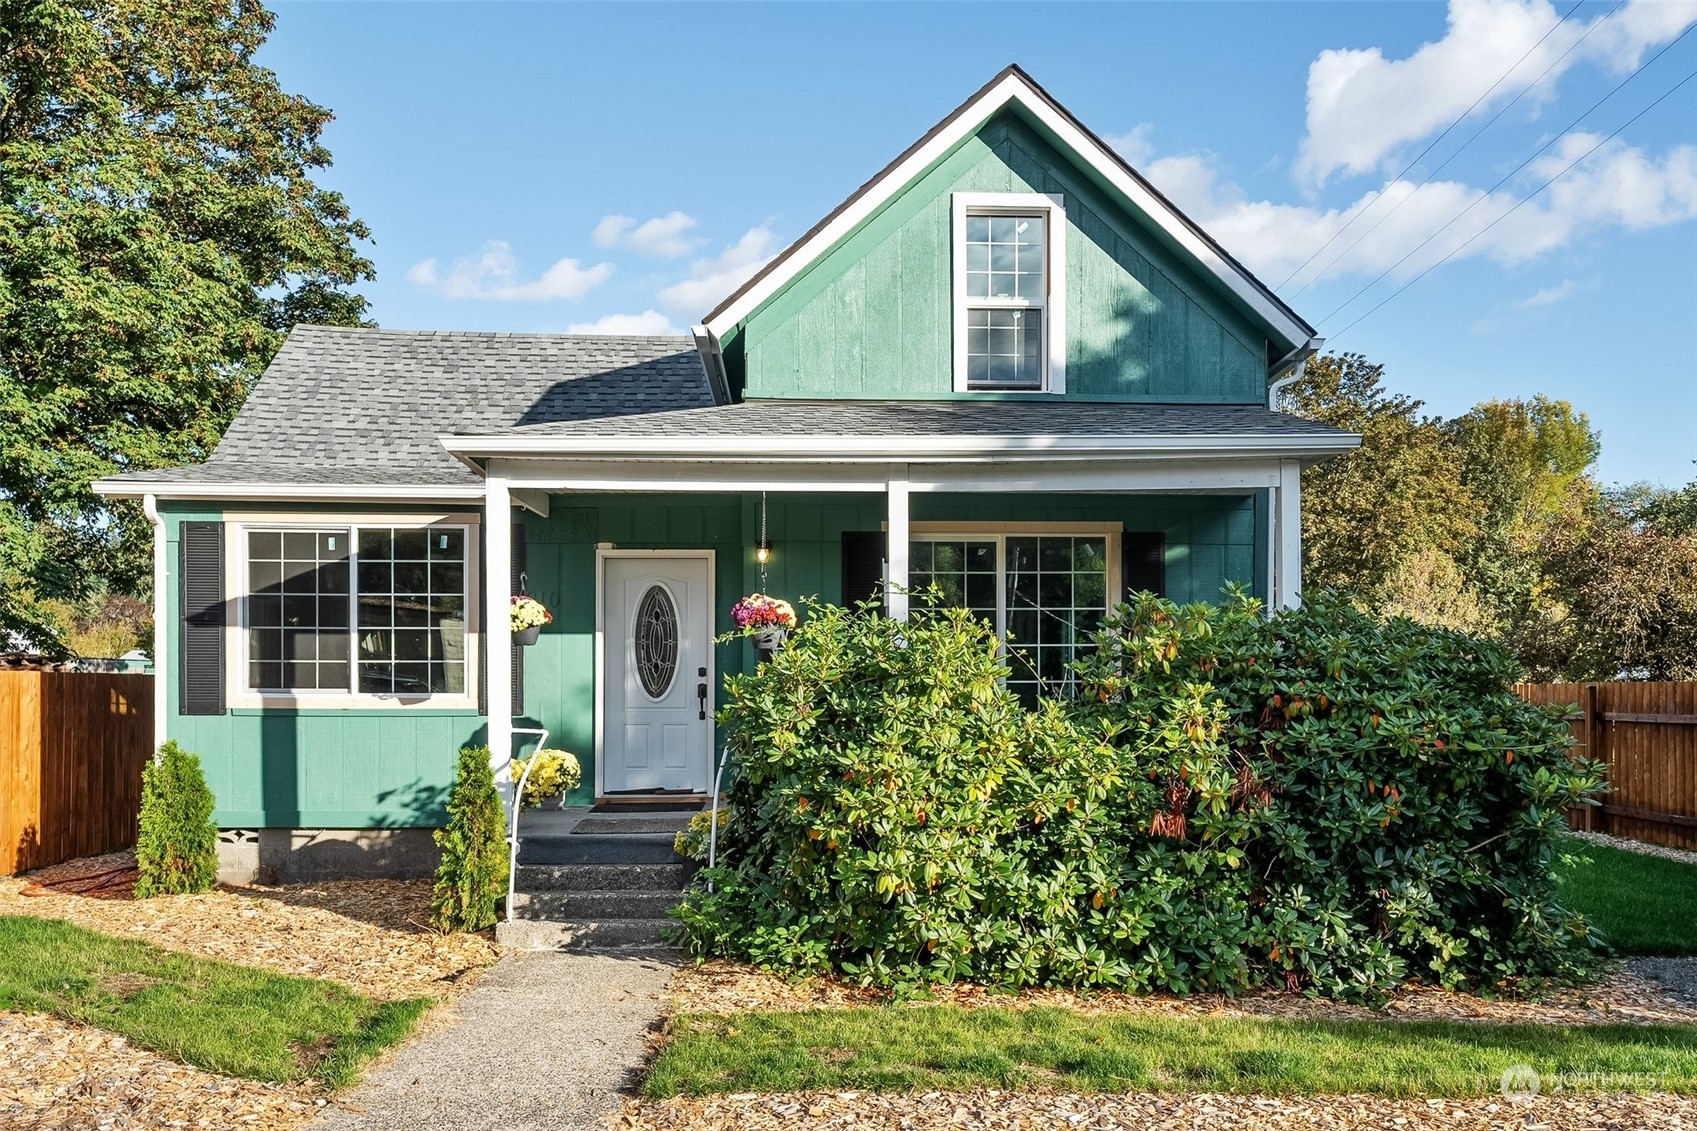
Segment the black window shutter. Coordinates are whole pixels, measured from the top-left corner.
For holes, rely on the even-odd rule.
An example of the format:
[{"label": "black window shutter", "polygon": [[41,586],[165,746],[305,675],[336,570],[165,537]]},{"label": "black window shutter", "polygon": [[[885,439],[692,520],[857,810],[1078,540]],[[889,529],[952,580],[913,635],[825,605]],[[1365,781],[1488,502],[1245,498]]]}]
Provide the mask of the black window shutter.
[{"label": "black window shutter", "polygon": [[181,613],[180,712],[186,715],[220,715],[225,713],[224,674],[225,599],[224,588],[224,532],[222,522],[184,522],[180,529],[180,600]]},{"label": "black window shutter", "polygon": [[860,601],[877,600],[882,603],[882,587],[884,575],[885,535],[880,531],[863,532],[846,531],[841,535],[842,555],[842,606],[853,609]]},{"label": "black window shutter", "polygon": [[[521,580],[526,571],[527,555],[526,528],[521,518],[515,513],[511,533],[511,593],[518,594],[524,587]],[[511,711],[513,716],[522,716],[524,712],[524,647],[515,644],[512,648],[512,660]]]},{"label": "black window shutter", "polygon": [[1128,599],[1135,593],[1146,591],[1165,596],[1164,552],[1166,541],[1164,532],[1128,532],[1122,535],[1122,564],[1123,598]]}]

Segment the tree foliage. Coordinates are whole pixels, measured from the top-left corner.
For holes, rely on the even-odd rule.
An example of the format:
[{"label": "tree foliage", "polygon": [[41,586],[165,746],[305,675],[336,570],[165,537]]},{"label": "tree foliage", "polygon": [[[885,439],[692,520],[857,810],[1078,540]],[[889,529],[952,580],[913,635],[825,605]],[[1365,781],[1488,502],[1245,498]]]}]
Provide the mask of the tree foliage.
[{"label": "tree foliage", "polygon": [[488,747],[460,749],[455,780],[447,805],[448,823],[433,835],[442,852],[432,893],[431,926],[444,931],[479,931],[495,925],[499,905],[506,895],[510,866],[503,807],[494,780]]},{"label": "tree foliage", "polygon": [[49,640],[30,604],[35,598],[74,597],[81,583],[103,578],[120,592],[142,593],[147,585],[147,531],[137,507],[100,504],[88,484],[104,474],[197,461],[208,454],[288,327],[299,321],[357,324],[366,302],[349,288],[372,273],[355,244],[370,235],[340,198],[310,179],[331,160],[320,139],[330,111],[283,90],[253,56],[273,26],[273,16],[253,0],[190,5],[166,0],[0,0],[0,540],[0,582],[29,598],[8,605],[4,627]]},{"label": "tree foliage", "polygon": [[1450,421],[1421,415],[1419,402],[1386,390],[1383,368],[1356,354],[1317,358],[1290,388],[1290,411],[1363,434],[1360,450],[1304,471],[1305,580],[1312,586],[1347,589],[1364,609],[1491,636],[1509,645],[1527,674],[1539,679],[1675,678],[1692,670],[1697,592],[1697,484],[1675,491],[1645,486],[1605,491],[1592,475],[1601,444],[1587,417],[1566,402],[1537,395],[1530,400],[1486,401]]}]

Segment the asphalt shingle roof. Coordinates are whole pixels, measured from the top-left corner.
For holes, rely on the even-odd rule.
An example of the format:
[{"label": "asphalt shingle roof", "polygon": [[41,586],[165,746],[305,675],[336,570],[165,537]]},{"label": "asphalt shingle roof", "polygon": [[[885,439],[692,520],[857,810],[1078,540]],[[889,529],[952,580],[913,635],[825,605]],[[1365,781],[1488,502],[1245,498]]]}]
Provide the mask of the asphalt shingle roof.
[{"label": "asphalt shingle roof", "polygon": [[256,482],[445,486],[481,483],[482,479],[442,448],[436,437],[454,431],[499,432],[510,428],[699,408],[714,403],[708,380],[691,337],[589,336],[388,330],[302,326],[292,331],[210,458],[198,466],[126,474],[124,481],[186,484]]},{"label": "asphalt shingle roof", "polygon": [[[1140,404],[1059,401],[953,400],[919,402],[758,400],[723,406],[655,412],[636,416],[534,423],[515,428],[515,434],[575,436],[758,435],[930,436],[951,435],[1016,436],[1227,436],[1332,437],[1343,433],[1327,425],[1254,406],[1194,404]],[[474,428],[458,428],[460,434],[478,434]]]}]

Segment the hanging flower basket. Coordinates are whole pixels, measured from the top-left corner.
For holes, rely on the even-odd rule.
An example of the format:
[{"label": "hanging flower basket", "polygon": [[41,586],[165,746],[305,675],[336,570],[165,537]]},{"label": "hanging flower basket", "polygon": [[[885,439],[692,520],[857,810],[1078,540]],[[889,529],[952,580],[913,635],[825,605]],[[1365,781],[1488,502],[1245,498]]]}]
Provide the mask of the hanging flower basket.
[{"label": "hanging flower basket", "polygon": [[538,601],[526,595],[512,597],[510,612],[510,623],[514,644],[529,647],[537,642],[542,628],[553,621],[552,613]]},{"label": "hanging flower basket", "polygon": [[797,622],[795,610],[789,602],[762,594],[753,594],[738,601],[731,612],[736,627],[751,638],[758,653],[766,658],[781,648]]}]

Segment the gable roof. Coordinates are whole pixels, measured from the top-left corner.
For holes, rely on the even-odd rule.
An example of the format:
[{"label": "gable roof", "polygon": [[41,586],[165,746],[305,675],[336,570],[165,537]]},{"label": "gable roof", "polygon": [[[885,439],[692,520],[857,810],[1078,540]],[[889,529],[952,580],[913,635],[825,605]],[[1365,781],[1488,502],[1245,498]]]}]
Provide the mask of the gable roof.
[{"label": "gable roof", "polygon": [[1317,335],[1311,326],[1016,64],[1011,64],[730,295],[703,320],[707,330],[721,339],[901,192],[930,167],[1005,108],[1015,108],[1078,157],[1085,166],[1130,211],[1147,219],[1156,236],[1220,284],[1221,290],[1291,352],[1304,346]]},{"label": "gable roof", "polygon": [[414,331],[300,325],[292,330],[208,461],[194,466],[127,473],[100,481],[96,488],[109,495],[134,495],[161,487],[301,484],[324,487],[353,487],[382,495],[384,488],[463,488],[481,492],[481,476],[443,449],[437,435],[464,428],[497,432],[516,427],[700,408],[715,402],[694,340],[686,336],[645,337]]}]

